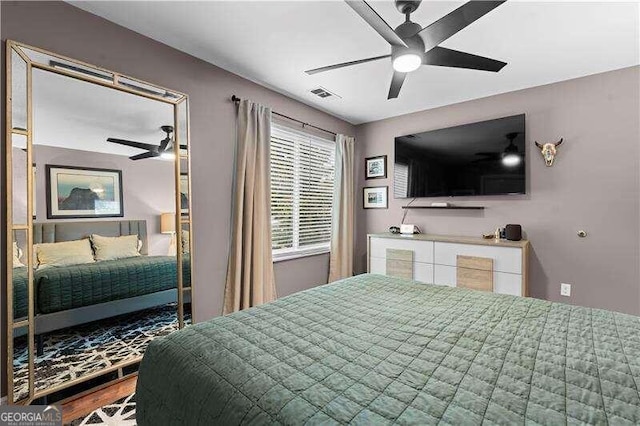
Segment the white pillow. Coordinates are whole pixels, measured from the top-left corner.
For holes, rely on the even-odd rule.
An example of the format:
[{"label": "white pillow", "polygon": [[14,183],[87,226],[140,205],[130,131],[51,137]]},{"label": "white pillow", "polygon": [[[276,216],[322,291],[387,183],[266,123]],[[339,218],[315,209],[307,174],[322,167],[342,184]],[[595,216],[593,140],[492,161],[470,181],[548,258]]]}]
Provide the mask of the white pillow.
[{"label": "white pillow", "polygon": [[138,235],[132,235],[116,237],[106,237],[95,234],[91,234],[91,240],[95,254],[95,260],[98,261],[111,260],[134,257],[140,256],[140,253],[138,249]]},{"label": "white pillow", "polygon": [[64,242],[52,243],[44,243],[34,245],[34,249],[38,263],[38,269],[42,269],[56,266],[65,266],[81,264],[94,263],[94,258],[89,239],[84,239]]},{"label": "white pillow", "polygon": [[22,252],[17,245],[17,242],[13,241],[13,268],[21,267],[25,267],[25,265],[20,261],[21,255],[22,257]]}]

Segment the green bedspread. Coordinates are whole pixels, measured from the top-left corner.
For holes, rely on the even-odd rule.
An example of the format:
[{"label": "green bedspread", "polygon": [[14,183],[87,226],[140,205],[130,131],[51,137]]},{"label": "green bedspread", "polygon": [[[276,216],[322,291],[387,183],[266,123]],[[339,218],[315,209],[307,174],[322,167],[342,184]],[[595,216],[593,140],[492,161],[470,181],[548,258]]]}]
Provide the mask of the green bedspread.
[{"label": "green bedspread", "polygon": [[[123,259],[62,267],[53,267],[35,271],[34,278],[36,305],[36,314],[45,314],[148,294],[176,287],[176,258],[167,256],[142,256]],[[24,274],[17,275],[14,271],[14,311],[26,316],[26,268],[15,268],[24,270]],[[185,287],[190,285],[190,258],[186,255],[183,259],[183,282]]]},{"label": "green bedspread", "polygon": [[14,293],[13,304],[14,318],[22,318],[27,316],[28,294],[27,290],[28,276],[28,269],[25,267],[20,267],[12,269],[12,278]]},{"label": "green bedspread", "polygon": [[151,342],[140,366],[137,388],[137,421],[139,425],[288,424],[471,424],[636,424],[640,423],[640,317],[525,298],[421,284],[412,281],[376,275],[363,275],[286,297],[266,305],[200,323]]}]

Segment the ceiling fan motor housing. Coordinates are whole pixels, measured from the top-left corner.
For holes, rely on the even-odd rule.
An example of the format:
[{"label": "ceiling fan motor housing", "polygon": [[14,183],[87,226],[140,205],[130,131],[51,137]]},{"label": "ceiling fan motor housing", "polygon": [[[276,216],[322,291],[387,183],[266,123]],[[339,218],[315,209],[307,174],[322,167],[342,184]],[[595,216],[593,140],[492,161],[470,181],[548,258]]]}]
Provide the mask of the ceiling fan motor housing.
[{"label": "ceiling fan motor housing", "polygon": [[395,0],[395,4],[400,13],[405,14],[405,15],[413,13],[419,6],[421,2],[421,0]]},{"label": "ceiling fan motor housing", "polygon": [[403,40],[407,47],[397,46],[392,46],[392,60],[399,56],[407,54],[415,54],[421,57],[424,56],[425,47],[423,39],[418,34],[422,28],[419,24],[410,21],[406,21],[400,25],[395,29],[396,34]]}]

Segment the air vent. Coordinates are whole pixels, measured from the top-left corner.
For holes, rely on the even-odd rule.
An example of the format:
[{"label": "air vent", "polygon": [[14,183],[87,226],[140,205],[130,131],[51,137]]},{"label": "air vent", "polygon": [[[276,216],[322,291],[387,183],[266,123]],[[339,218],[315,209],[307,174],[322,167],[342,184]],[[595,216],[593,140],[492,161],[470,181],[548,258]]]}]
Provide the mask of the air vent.
[{"label": "air vent", "polygon": [[311,93],[319,97],[324,99],[329,98],[340,98],[340,96],[339,96],[334,93],[333,93],[322,87],[318,87],[310,90]]}]

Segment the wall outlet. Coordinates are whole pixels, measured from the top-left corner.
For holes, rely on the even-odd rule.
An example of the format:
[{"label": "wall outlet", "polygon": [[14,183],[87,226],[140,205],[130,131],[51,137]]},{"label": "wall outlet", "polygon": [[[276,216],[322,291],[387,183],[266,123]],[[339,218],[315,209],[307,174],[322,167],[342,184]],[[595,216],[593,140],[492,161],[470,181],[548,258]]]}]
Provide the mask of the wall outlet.
[{"label": "wall outlet", "polygon": [[563,283],[561,283],[561,287],[560,292],[561,296],[571,297],[571,284]]}]

